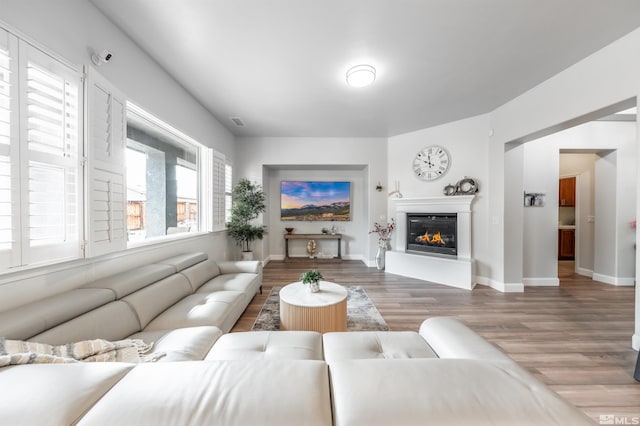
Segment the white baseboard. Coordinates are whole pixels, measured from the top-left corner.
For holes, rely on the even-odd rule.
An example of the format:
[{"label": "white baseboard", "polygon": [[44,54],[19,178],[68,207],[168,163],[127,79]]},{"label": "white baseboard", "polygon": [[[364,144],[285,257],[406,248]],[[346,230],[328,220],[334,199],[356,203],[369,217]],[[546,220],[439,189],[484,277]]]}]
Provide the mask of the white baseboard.
[{"label": "white baseboard", "polygon": [[506,283],[490,279],[489,278],[487,285],[492,288],[499,291],[504,292],[517,292],[519,293],[524,292],[524,285],[521,283]]},{"label": "white baseboard", "polygon": [[593,276],[593,271],[585,268],[582,268],[578,267],[575,272],[580,275],[585,276],[592,278]]},{"label": "white baseboard", "polygon": [[600,282],[617,286],[635,286],[635,279],[632,277],[616,277],[599,274],[594,272],[592,275],[592,280]]},{"label": "white baseboard", "polygon": [[[368,261],[365,257],[365,256],[358,254],[354,255],[343,255],[342,258],[344,260],[358,260],[362,262],[367,266],[371,266],[371,261]],[[373,261],[373,266],[375,266],[375,261]]]},{"label": "white baseboard", "polygon": [[489,278],[487,277],[477,275],[475,276],[474,277],[474,283],[477,285],[482,285],[489,286]]},{"label": "white baseboard", "polygon": [[526,286],[550,286],[548,287],[556,286],[556,287],[560,285],[560,282],[558,278],[523,278],[523,285]]}]

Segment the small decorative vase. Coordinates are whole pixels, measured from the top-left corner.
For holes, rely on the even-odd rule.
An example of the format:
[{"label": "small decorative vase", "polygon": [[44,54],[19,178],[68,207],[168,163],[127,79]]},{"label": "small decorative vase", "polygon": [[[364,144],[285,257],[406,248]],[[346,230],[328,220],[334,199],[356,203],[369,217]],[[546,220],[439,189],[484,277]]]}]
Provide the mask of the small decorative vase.
[{"label": "small decorative vase", "polygon": [[387,248],[385,246],[379,245],[378,248],[375,260],[376,260],[376,266],[378,270],[384,270],[385,268],[385,257]]},{"label": "small decorative vase", "polygon": [[320,289],[319,284],[318,282],[312,282],[308,284],[308,291],[312,293],[320,292],[319,291]]}]

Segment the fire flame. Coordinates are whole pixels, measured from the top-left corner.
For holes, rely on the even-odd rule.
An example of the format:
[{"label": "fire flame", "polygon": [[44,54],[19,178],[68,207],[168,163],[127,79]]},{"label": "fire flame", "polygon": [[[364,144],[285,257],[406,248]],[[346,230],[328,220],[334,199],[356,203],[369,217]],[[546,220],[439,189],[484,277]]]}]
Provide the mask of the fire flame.
[{"label": "fire flame", "polygon": [[441,234],[442,233],[438,232],[437,233],[433,235],[431,239],[431,243],[445,244],[444,240],[442,239]]},{"label": "fire flame", "polygon": [[417,237],[417,242],[423,243],[427,243],[440,244],[444,245],[446,244],[444,240],[443,240],[441,236],[441,232],[436,232],[433,236],[429,236],[428,230],[424,235]]},{"label": "fire flame", "polygon": [[428,243],[429,241],[430,243],[430,238],[428,232],[428,231],[422,236],[417,237],[417,242],[423,243],[424,242]]}]

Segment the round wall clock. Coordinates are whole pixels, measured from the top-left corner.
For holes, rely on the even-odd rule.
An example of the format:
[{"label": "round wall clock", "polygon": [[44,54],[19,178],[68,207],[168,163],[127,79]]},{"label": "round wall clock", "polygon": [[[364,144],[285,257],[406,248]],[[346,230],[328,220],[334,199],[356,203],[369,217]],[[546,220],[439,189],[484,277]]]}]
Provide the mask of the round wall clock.
[{"label": "round wall clock", "polygon": [[445,175],[449,168],[451,160],[448,152],[442,146],[433,145],[425,148],[418,152],[413,163],[413,171],[418,178],[428,181],[433,181]]}]

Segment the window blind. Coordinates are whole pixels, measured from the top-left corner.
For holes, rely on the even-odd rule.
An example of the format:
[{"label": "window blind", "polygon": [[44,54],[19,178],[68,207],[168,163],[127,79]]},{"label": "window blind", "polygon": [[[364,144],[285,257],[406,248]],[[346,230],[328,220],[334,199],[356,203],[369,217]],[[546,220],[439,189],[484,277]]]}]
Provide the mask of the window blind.
[{"label": "window blind", "polygon": [[[11,132],[12,116],[11,93],[11,57],[9,52],[8,39],[8,34],[3,32],[0,38],[0,253],[6,253],[13,248],[13,237],[12,202],[13,198],[12,194],[12,190],[11,155],[10,157],[12,130]],[[10,257],[5,255],[0,258],[0,266],[11,266],[9,261]]]},{"label": "window blind", "polygon": [[88,156],[89,160],[89,175],[88,247],[87,256],[94,256],[125,249],[127,244],[125,159],[126,139],[126,101],[124,96],[94,70],[90,68],[88,76],[89,130]]},{"label": "window blind", "polygon": [[21,238],[20,169],[19,121],[18,116],[20,107],[18,87],[19,65],[17,60],[18,54],[18,38],[0,29],[0,270],[21,265],[22,261]]},{"label": "window blind", "polygon": [[226,229],[225,228],[225,156],[215,151],[213,152],[212,169],[212,205],[213,227],[214,231]]},{"label": "window blind", "polygon": [[233,191],[232,182],[232,166],[228,162],[225,166],[225,222],[229,222],[231,220],[232,198],[232,189]]},{"label": "window blind", "polygon": [[80,99],[81,75],[28,44],[20,42],[20,84],[22,93],[21,126],[21,193],[23,216],[22,243],[22,264],[33,264],[81,257],[81,222],[80,217],[82,205],[81,186],[80,151],[81,118],[80,113]]}]

